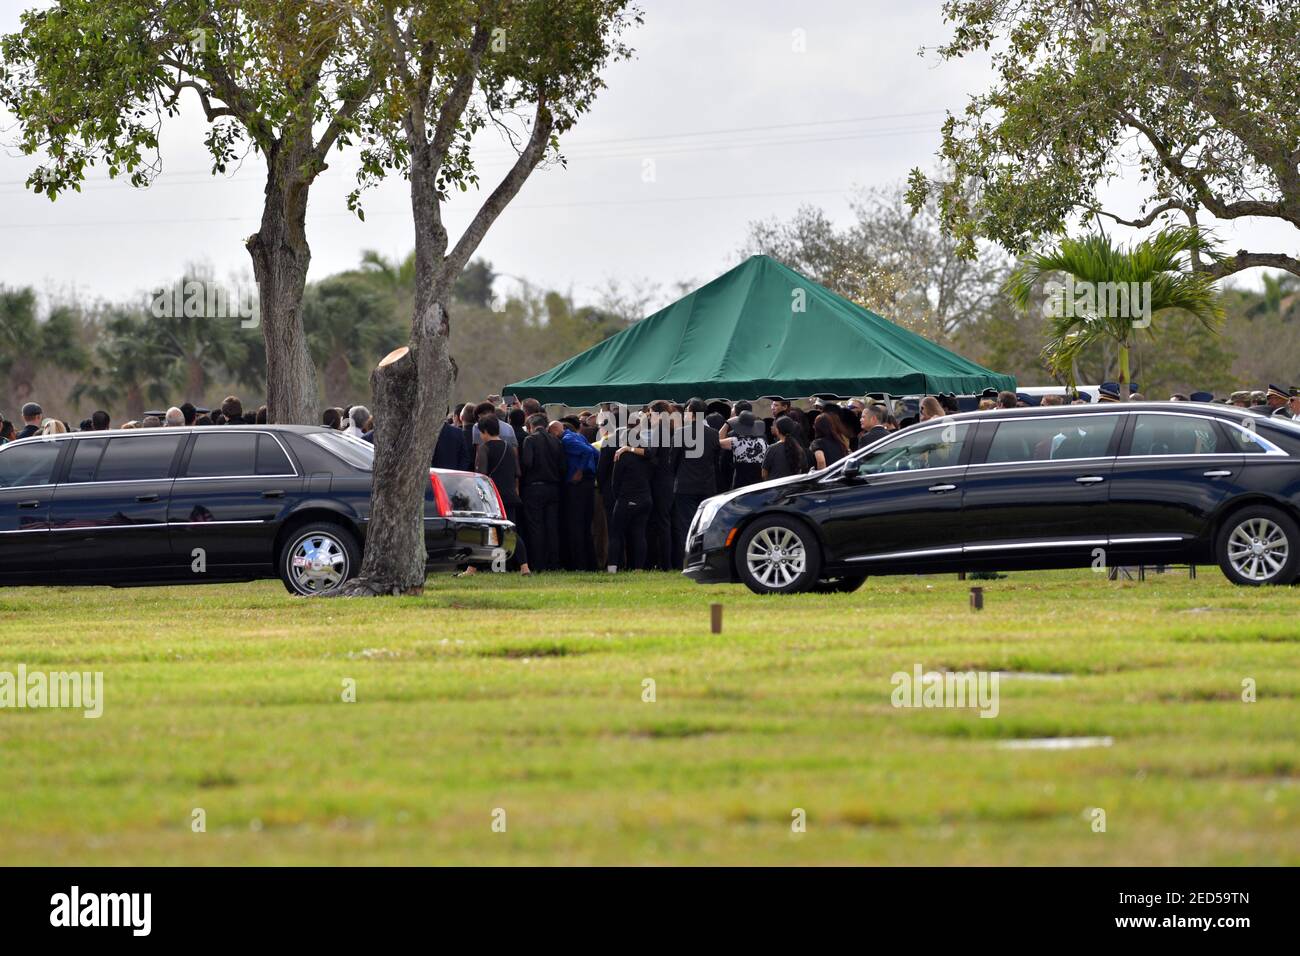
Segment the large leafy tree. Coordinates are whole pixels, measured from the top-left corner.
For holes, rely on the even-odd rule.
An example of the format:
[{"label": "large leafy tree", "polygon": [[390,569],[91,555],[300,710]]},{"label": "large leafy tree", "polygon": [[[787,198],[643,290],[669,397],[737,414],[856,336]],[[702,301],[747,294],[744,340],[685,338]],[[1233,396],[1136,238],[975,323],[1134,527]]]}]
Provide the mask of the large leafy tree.
[{"label": "large leafy tree", "polygon": [[[954,26],[953,38],[937,50],[945,60],[992,53],[996,81],[945,122],[941,156],[947,171],[935,180],[914,169],[909,194],[914,208],[937,196],[943,224],[971,254],[977,238],[988,238],[1020,253],[1044,237],[1064,233],[1069,223],[1103,217],[1137,228],[1168,220],[1193,225],[1249,218],[1269,219],[1284,227],[1272,247],[1241,251],[1213,260],[1193,255],[1192,266],[1217,278],[1262,265],[1300,274],[1294,229],[1300,226],[1300,76],[1294,57],[1300,42],[1300,4],[1281,0],[947,0],[943,13]],[[1109,183],[1127,172],[1135,172],[1143,193],[1137,208],[1107,206]]]},{"label": "large leafy tree", "polygon": [[961,256],[957,241],[942,232],[935,201],[927,201],[915,215],[911,214],[901,185],[862,191],[852,199],[853,221],[841,229],[820,208],[802,207],[791,220],[773,220],[751,223],[743,254],[763,253],[773,257],[849,299],[934,340],[951,343],[959,330],[995,308],[1012,259],[991,243],[979,242],[974,257]]},{"label": "large leafy tree", "polygon": [[1119,380],[1124,387],[1131,381],[1130,354],[1139,331],[1145,331],[1154,339],[1160,326],[1154,318],[1167,310],[1182,309],[1213,330],[1224,317],[1213,280],[1207,273],[1191,270],[1190,257],[1198,254],[1211,261],[1218,258],[1212,244],[1193,227],[1171,227],[1126,249],[1115,244],[1102,233],[1062,240],[1055,248],[1027,255],[1008,280],[1007,290],[1018,305],[1028,310],[1052,274],[1064,274],[1079,284],[1046,289],[1042,302],[1048,315],[1048,341],[1042,353],[1050,370],[1074,383],[1076,363],[1099,343],[1113,346],[1117,356]]},{"label": "large leafy tree", "polygon": [[[538,166],[558,148],[558,137],[573,127],[603,86],[602,69],[612,60],[631,53],[620,39],[625,29],[640,20],[640,13],[625,0],[470,0],[436,4],[377,1],[356,6],[365,33],[383,43],[381,97],[366,118],[362,187],[399,167],[408,175],[415,236],[415,289],[409,340],[380,361],[371,377],[377,426],[372,509],[361,573],[343,589],[352,596],[400,593],[422,589],[424,579],[423,506],[429,461],[440,418],[451,397],[457,373],[449,348],[452,298],[456,282],[487,233]],[[473,137],[490,125],[515,138],[517,158],[478,206],[464,231],[453,242],[443,212],[452,194],[479,185]]]},{"label": "large leafy tree", "polygon": [[261,154],[266,164],[265,198],[258,230],[246,240],[261,303],[269,413],[273,422],[316,421],[317,387],[300,313],[310,256],[305,224],[310,186],[325,169],[330,151],[346,144],[356,116],[374,88],[368,42],[351,31],[350,4],[299,0],[60,0],[52,6],[23,13],[21,31],[0,38],[0,101],[18,117],[23,152],[45,156],[27,185],[53,199],[65,191],[79,189],[89,169],[98,164],[138,186],[147,185],[163,172],[158,140],[161,127],[187,103],[200,108],[208,123],[205,141],[216,173],[224,172],[246,146]]},{"label": "large leafy tree", "polygon": [[63,306],[55,308],[44,322],[39,319],[35,292],[29,287],[12,289],[0,286],[0,375],[7,381],[9,389],[8,399],[13,403],[14,415],[20,405],[32,399],[35,379],[41,368],[60,368],[75,371],[85,367],[89,359],[82,344],[83,330],[79,314],[73,307]]}]

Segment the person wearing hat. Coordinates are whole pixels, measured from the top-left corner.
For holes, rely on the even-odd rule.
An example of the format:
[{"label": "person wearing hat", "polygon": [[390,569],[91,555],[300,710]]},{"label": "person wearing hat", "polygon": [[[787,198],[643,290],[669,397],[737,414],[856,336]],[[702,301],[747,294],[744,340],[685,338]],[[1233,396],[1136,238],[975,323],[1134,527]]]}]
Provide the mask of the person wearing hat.
[{"label": "person wearing hat", "polygon": [[1211,403],[1215,400],[1212,392],[1204,391],[1196,391],[1191,393],[1190,398],[1191,402],[1204,403]]},{"label": "person wearing hat", "polygon": [[1106,382],[1102,384],[1098,390],[1098,403],[1117,403],[1121,401],[1119,386],[1115,383]]},{"label": "person wearing hat", "polygon": [[34,402],[27,402],[22,408],[21,412],[24,423],[24,428],[18,432],[18,439],[28,438],[38,433],[42,425],[43,414],[41,406]]},{"label": "person wearing hat", "polygon": [[1277,385],[1269,384],[1266,396],[1267,415],[1278,415],[1284,413],[1279,417],[1290,417],[1287,407],[1290,396],[1290,389],[1283,388]]},{"label": "person wearing hat", "polygon": [[733,468],[732,488],[740,488],[762,480],[762,470],[767,448],[765,437],[767,429],[763,421],[755,417],[751,409],[745,407],[727,425],[726,437],[720,439],[719,446],[732,452]]},{"label": "person wearing hat", "polygon": [[1247,390],[1238,390],[1231,393],[1229,397],[1229,402],[1234,406],[1244,408],[1250,407],[1250,392]]}]

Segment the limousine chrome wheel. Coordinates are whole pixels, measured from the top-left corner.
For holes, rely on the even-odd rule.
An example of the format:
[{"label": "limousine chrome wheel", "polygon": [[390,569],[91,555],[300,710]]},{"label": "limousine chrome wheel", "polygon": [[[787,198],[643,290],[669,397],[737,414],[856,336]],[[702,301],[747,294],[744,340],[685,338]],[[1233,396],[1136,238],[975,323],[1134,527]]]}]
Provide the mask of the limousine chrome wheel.
[{"label": "limousine chrome wheel", "polygon": [[1235,583],[1248,585],[1289,584],[1296,578],[1300,556],[1300,531],[1293,520],[1281,511],[1267,506],[1259,506],[1246,509],[1231,516],[1220,532],[1218,547],[1220,564],[1226,576]]},{"label": "limousine chrome wheel", "polygon": [[775,516],[759,520],[741,536],[737,553],[737,564],[742,580],[754,593],[790,593],[805,590],[816,582],[821,563],[820,545],[810,531],[795,520]]},{"label": "limousine chrome wheel", "polygon": [[299,530],[287,541],[280,558],[281,572],[285,585],[293,593],[308,596],[331,593],[351,576],[359,557],[357,544],[348,531],[332,524],[315,524]]}]

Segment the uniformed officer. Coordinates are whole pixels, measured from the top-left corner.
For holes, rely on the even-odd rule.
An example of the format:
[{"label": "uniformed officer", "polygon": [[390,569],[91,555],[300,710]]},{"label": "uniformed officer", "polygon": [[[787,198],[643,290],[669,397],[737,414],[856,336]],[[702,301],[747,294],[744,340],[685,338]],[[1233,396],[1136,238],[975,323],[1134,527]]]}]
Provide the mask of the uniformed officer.
[{"label": "uniformed officer", "polygon": [[1119,386],[1115,383],[1107,382],[1101,385],[1098,390],[1098,403],[1117,403],[1121,401]]},{"label": "uniformed officer", "polygon": [[1275,415],[1282,413],[1279,417],[1290,417],[1287,405],[1289,401],[1291,389],[1272,384],[1269,384],[1266,396],[1266,414]]}]

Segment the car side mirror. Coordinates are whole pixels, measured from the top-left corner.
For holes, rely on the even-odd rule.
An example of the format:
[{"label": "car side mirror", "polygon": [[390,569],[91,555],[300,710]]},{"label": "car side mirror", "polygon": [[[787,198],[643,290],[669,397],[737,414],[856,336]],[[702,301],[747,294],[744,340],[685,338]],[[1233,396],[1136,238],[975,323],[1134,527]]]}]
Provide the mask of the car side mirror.
[{"label": "car side mirror", "polygon": [[846,484],[862,484],[867,481],[868,475],[860,471],[860,463],[854,462],[846,466],[839,476],[839,480]]}]

